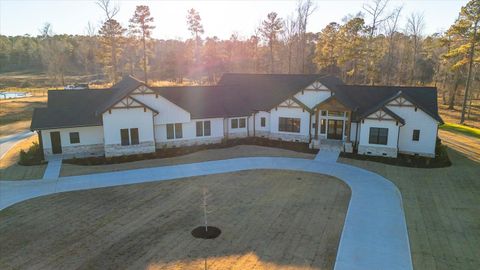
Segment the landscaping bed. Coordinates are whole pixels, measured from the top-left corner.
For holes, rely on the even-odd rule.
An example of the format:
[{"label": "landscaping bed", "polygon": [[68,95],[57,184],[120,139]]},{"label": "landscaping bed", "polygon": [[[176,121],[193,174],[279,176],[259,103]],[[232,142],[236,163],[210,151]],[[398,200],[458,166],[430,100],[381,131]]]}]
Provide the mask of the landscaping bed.
[{"label": "landscaping bed", "polygon": [[186,155],[189,154],[204,150],[219,149],[232,147],[240,145],[252,145],[285,149],[303,153],[316,154],[318,150],[309,148],[308,143],[290,142],[260,138],[240,138],[236,139],[224,140],[222,143],[205,145],[199,145],[184,147],[157,149],[155,153],[142,154],[113,157],[107,157],[103,156],[99,157],[77,158],[69,159],[62,161],[66,164],[83,165],[97,165],[116,164],[137,161],[153,159],[168,158]]},{"label": "landscaping bed", "polygon": [[353,153],[349,153],[341,152],[339,157],[360,160],[378,162],[386,164],[406,167],[423,168],[439,168],[448,167],[452,164],[449,158],[446,150],[446,146],[442,145],[439,138],[437,141],[436,153],[435,158],[426,157],[414,155],[403,154],[399,153],[396,158],[392,158],[388,157],[378,156],[360,155],[355,152]]}]

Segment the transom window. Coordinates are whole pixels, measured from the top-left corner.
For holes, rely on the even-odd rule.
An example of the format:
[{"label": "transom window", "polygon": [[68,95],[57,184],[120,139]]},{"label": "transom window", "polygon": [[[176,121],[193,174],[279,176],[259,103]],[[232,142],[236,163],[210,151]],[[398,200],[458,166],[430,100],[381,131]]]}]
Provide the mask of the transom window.
[{"label": "transom window", "polygon": [[167,139],[176,139],[183,138],[183,131],[182,124],[180,123],[176,123],[172,124],[167,124],[166,128],[167,134]]},{"label": "transom window", "polygon": [[300,127],[301,119],[299,118],[293,118],[279,117],[279,126],[278,130],[284,132],[288,132],[299,133],[300,131]]},{"label": "transom window", "polygon": [[420,130],[416,129],[414,131],[413,129],[412,140],[415,141],[419,141],[420,135]]},{"label": "transom window", "polygon": [[122,129],[120,130],[121,140],[121,145],[125,146],[130,145],[138,145],[139,143],[139,135],[138,128],[132,128],[130,129]]},{"label": "transom window", "polygon": [[338,116],[342,117],[344,116],[344,112],[340,111],[328,111],[328,116]]},{"label": "transom window", "polygon": [[387,145],[388,139],[388,128],[380,128],[372,127],[370,128],[369,139],[369,144],[374,144]]},{"label": "transom window", "polygon": [[73,144],[81,143],[80,142],[79,132],[70,132],[69,135],[70,139],[70,143]]},{"label": "transom window", "polygon": [[206,136],[210,136],[211,134],[211,122],[209,121],[197,121],[196,124],[196,135],[197,137]]}]

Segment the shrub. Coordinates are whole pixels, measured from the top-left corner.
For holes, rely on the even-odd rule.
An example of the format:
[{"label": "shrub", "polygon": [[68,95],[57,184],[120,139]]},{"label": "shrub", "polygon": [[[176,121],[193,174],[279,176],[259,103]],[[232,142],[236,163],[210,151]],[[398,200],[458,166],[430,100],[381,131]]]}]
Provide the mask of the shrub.
[{"label": "shrub", "polygon": [[43,163],[42,154],[39,144],[35,142],[33,142],[33,143],[30,147],[26,152],[23,150],[20,151],[20,157],[19,164],[22,165],[27,166],[34,165],[38,165]]}]

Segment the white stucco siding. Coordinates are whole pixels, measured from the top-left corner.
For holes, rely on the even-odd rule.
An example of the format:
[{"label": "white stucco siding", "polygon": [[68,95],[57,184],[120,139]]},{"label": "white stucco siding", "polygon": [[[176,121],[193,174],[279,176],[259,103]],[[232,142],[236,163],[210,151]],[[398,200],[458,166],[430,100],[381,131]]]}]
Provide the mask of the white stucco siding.
[{"label": "white stucco siding", "polygon": [[[187,123],[182,123],[182,138],[167,139],[167,131],[166,124],[155,125],[155,139],[158,144],[165,142],[173,141],[196,140],[198,141],[207,140],[214,138],[223,138],[224,133],[223,132],[223,118],[210,118],[206,119],[196,119],[191,121]],[[202,136],[196,137],[196,122],[201,121],[210,121],[211,136]]]},{"label": "white stucco siding", "polygon": [[[387,107],[405,120],[405,126],[400,127],[400,131],[398,144],[399,152],[429,156],[435,156],[435,151],[436,140],[437,134],[438,122],[419,108],[418,107],[416,112],[414,107],[402,106],[387,106]],[[413,130],[420,130],[420,136],[419,141],[413,141]]]},{"label": "white stucco siding", "polygon": [[[229,138],[244,137],[246,137],[248,133],[248,129],[247,128],[249,127],[248,120],[249,117],[248,116],[244,116],[242,117],[236,117],[226,118],[226,124],[228,125],[226,129],[228,133]],[[238,127],[236,128],[232,128],[232,119],[238,119]],[[240,128],[240,119],[245,119],[245,127]]]},{"label": "white stucco siding", "polygon": [[[309,112],[303,110],[298,108],[284,108],[280,107],[276,109],[272,109],[270,113],[271,115],[270,129],[271,133],[286,134],[306,136],[310,135],[309,134],[309,120],[310,122]],[[298,133],[285,132],[279,131],[279,117],[296,118],[300,118],[300,132]]]},{"label": "white stucco siding", "polygon": [[331,96],[331,92],[329,91],[320,91],[308,90],[304,90],[302,94],[302,91],[298,93],[294,96],[296,98],[308,107],[312,108],[319,103],[325,100]]},{"label": "white stucco siding", "polygon": [[[56,132],[56,131],[60,132],[61,143],[62,147],[75,146],[83,146],[88,145],[103,144],[104,137],[103,134],[103,126],[90,126],[88,127],[84,127],[66,128],[60,129],[42,130],[42,137],[43,145],[44,149],[51,149],[52,147],[51,143],[50,132]],[[79,132],[80,142],[72,144],[70,142],[70,132]]]},{"label": "white stucco siding", "polygon": [[191,118],[190,113],[160,95],[156,96],[155,94],[146,94],[144,95],[139,94],[132,96],[136,99],[156,110],[160,113],[154,117],[155,125],[167,124],[170,123],[186,123],[190,122]]},{"label": "white stucco siding", "polygon": [[106,145],[113,144],[117,145],[121,144],[121,139],[120,130],[123,129],[138,128],[140,143],[145,142],[154,142],[153,125],[153,111],[146,109],[144,112],[144,108],[131,108],[129,109],[114,109],[107,111],[102,115],[103,119],[104,135]]},{"label": "white stucco siding", "polygon": [[[361,125],[360,136],[360,145],[373,146],[387,147],[392,148],[397,148],[398,127],[394,121],[384,121],[365,119]],[[371,127],[378,128],[388,128],[388,139],[386,145],[370,144],[369,141],[369,133]]]}]

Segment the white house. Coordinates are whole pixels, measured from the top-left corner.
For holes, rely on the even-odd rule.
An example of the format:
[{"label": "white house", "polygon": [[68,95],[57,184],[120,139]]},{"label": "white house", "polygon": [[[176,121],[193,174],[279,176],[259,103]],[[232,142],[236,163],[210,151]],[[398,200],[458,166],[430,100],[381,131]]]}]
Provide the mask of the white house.
[{"label": "white house", "polygon": [[307,143],[314,149],[335,142],[346,152],[356,151],[360,154],[394,157],[401,153],[434,157],[438,125],[443,122],[438,114],[436,88],[428,87],[365,86],[347,85],[337,78],[330,76],[294,74],[224,74],[216,86],[150,87],[130,75],[109,89],[68,91],[49,91],[47,108],[35,109],[30,129],[38,131],[41,146],[47,159],[53,155],[62,155],[66,157],[105,156],[114,156],[155,152],[164,148],[216,143],[233,138],[252,137],[263,137],[271,139]]}]

